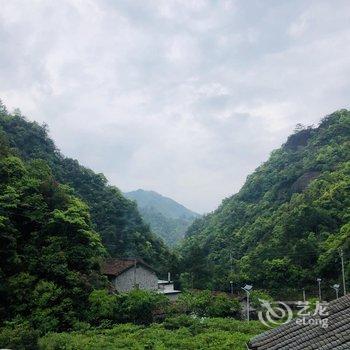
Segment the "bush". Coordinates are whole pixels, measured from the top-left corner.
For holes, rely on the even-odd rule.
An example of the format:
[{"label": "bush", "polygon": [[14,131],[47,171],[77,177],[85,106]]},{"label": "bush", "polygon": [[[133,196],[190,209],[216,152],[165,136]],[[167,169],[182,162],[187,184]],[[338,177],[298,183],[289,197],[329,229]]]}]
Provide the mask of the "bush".
[{"label": "bush", "polygon": [[161,311],[163,309],[169,304],[169,300],[164,295],[153,292],[142,290],[134,290],[130,292],[119,297],[119,310],[121,314],[125,317],[124,321],[128,322],[132,322],[138,324],[148,324],[152,322],[155,314],[157,311]]},{"label": "bush", "polygon": [[113,294],[109,294],[106,290],[94,290],[89,296],[90,309],[89,314],[89,320],[94,324],[98,324],[104,321],[116,321],[118,316],[117,313],[117,300],[118,302],[117,296]]},{"label": "bush", "polygon": [[240,304],[238,300],[229,298],[226,294],[220,294],[215,296],[212,300],[212,302],[209,306],[208,311],[208,315],[211,317],[238,317],[240,309]]},{"label": "bush", "polygon": [[315,297],[311,298],[310,297],[307,301],[308,305],[308,312],[314,312],[316,308],[317,303],[319,303],[319,298]]},{"label": "bush", "polygon": [[199,292],[191,292],[183,293],[180,297],[176,304],[175,309],[175,313],[177,309],[179,313],[184,312],[191,313],[198,316],[217,317],[238,317],[239,313],[240,307],[238,300],[229,298],[225,293],[213,295],[210,291],[201,291]]},{"label": "bush", "polygon": [[253,290],[250,295],[250,303],[255,309],[260,310],[261,308],[261,304],[260,300],[265,300],[271,302],[273,302],[273,298],[266,292],[261,290]]},{"label": "bush", "polygon": [[183,327],[188,328],[195,324],[198,320],[199,319],[186,315],[181,315],[179,316],[166,318],[166,319],[163,324],[165,329],[172,330],[178,329]]},{"label": "bush", "polygon": [[163,295],[153,292],[142,290],[134,290],[128,293],[116,294],[109,294],[104,290],[97,290],[90,293],[89,300],[91,307],[89,317],[90,322],[96,325],[103,323],[105,325],[121,322],[122,323],[132,322],[138,324],[148,324],[153,321],[155,313],[164,309],[168,306],[169,300]]},{"label": "bush", "polygon": [[203,319],[186,316],[181,316],[167,320],[162,324],[153,324],[147,327],[128,324],[117,325],[110,329],[101,329],[92,331],[82,332],[63,333],[55,334],[51,333],[40,339],[40,350],[56,350],[60,349],[71,350],[132,349],[169,349],[196,350],[200,349],[223,350],[245,350],[247,341],[255,335],[265,331],[266,327],[259,322],[255,321],[245,322],[227,318],[207,318]]},{"label": "bush", "polygon": [[31,328],[28,322],[18,323],[20,322],[6,322],[4,327],[0,328],[0,348],[7,348],[19,350],[34,350],[38,349],[38,339],[39,333]]}]

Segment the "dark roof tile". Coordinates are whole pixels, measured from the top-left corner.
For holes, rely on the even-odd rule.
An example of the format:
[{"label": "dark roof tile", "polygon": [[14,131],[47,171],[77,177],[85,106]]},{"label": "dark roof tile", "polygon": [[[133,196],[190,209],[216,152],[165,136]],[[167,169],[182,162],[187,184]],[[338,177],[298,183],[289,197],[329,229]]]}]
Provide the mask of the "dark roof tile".
[{"label": "dark roof tile", "polygon": [[140,259],[108,259],[108,260],[104,262],[101,266],[101,273],[105,275],[113,276],[117,276],[119,275],[130,268],[136,265],[140,266],[141,265],[147,268],[152,271],[154,271],[154,269],[149,265],[142,260]]},{"label": "dark roof tile", "polygon": [[320,321],[328,317],[328,328],[323,328],[318,325],[298,325],[294,319],[289,323],[261,334],[252,339],[248,344],[248,349],[259,350],[286,350],[290,349],[297,350],[303,350],[307,349],[314,350],[337,350],[350,349],[350,294],[337,300],[332,301],[329,305],[328,309],[329,315],[327,316],[317,317]]}]

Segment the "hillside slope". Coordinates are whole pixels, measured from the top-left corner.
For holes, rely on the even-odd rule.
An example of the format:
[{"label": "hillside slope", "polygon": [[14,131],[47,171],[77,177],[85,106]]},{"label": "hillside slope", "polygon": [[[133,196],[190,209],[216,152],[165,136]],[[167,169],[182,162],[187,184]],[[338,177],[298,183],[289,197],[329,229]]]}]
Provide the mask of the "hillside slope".
[{"label": "hillside slope", "polygon": [[74,190],[74,194],[88,204],[94,229],[100,234],[103,242],[111,256],[120,257],[130,256],[142,258],[156,267],[164,267],[169,256],[169,252],[164,243],[154,235],[143,221],[138,211],[135,203],[125,198],[118,188],[109,185],[103,174],[97,174],[91,170],[82,166],[75,160],[63,156],[56,147],[53,141],[49,138],[46,126],[41,126],[35,122],[30,122],[20,115],[10,115],[3,106],[0,110],[0,131],[13,152],[25,161],[35,159],[42,159],[51,167],[54,177],[58,182],[69,185]]},{"label": "hillside slope", "polygon": [[[194,222],[189,229],[182,248],[183,260],[183,280],[193,281],[195,287],[209,287],[226,289],[231,279],[237,288],[248,281],[255,286],[277,292],[305,287],[314,288],[316,277],[322,277],[330,285],[335,282],[340,282],[340,268],[338,248],[343,247],[346,256],[349,256],[350,218],[350,111],[342,110],[325,117],[317,128],[300,126],[280,149],[273,151],[268,161],[257,168],[238,193],[224,200],[217,210]],[[350,278],[350,264],[346,265],[347,278]]]},{"label": "hillside slope", "polygon": [[[29,320],[33,326],[44,331],[71,329],[75,321],[84,316],[88,307],[88,297],[93,288],[100,288],[103,284],[103,280],[99,274],[99,263],[106,254],[98,235],[93,229],[87,205],[72,194],[74,192],[68,186],[60,184],[54,179],[50,167],[42,160],[24,160],[19,158],[14,149],[9,147],[9,142],[4,133],[0,131],[0,325],[3,326],[5,320]],[[0,339],[4,342],[4,334]]]},{"label": "hillside slope", "polygon": [[140,212],[145,221],[149,224],[153,232],[159,235],[168,245],[173,246],[182,240],[188,227],[199,215],[173,200],[167,197],[165,197],[153,191],[147,191],[140,189],[138,190],[124,193],[126,197],[136,201]]}]

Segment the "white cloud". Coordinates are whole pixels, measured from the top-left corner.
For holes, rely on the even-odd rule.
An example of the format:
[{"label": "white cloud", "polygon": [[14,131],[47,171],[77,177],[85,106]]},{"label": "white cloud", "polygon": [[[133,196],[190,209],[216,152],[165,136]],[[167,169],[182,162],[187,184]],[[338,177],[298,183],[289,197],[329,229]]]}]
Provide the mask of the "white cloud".
[{"label": "white cloud", "polygon": [[0,96],[11,108],[18,107],[31,118],[49,124],[52,134],[62,152],[99,172],[105,172],[110,181],[124,190],[139,188],[152,189],[177,200],[195,210],[206,211],[214,209],[221,199],[239,190],[247,174],[266,159],[271,150],[283,142],[296,123],[311,124],[336,109],[349,106],[350,32],[347,25],[350,19],[350,3],[346,1],[310,1],[252,3],[235,1],[145,1],[76,0],[52,1],[0,0],[0,75]]}]

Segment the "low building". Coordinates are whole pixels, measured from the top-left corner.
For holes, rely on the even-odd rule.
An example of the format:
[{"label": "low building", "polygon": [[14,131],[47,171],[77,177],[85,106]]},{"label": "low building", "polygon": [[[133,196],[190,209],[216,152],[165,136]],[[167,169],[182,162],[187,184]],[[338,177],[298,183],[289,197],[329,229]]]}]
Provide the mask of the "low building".
[{"label": "low building", "polygon": [[137,288],[145,290],[156,291],[158,290],[158,279],[155,270],[141,259],[109,259],[102,265],[101,270],[102,273],[107,276],[116,292],[127,292]]},{"label": "low building", "polygon": [[329,303],[327,315],[319,316],[316,318],[312,317],[304,319],[297,318],[288,323],[257,336],[250,341],[247,345],[248,349],[253,350],[303,350],[307,349],[322,350],[350,350],[350,294]]},{"label": "low building", "polygon": [[165,295],[171,300],[176,300],[177,296],[181,293],[179,290],[175,290],[173,282],[170,279],[170,272],[168,275],[168,280],[158,280],[156,271],[149,265],[140,259],[108,259],[101,267],[102,274],[106,275],[112,286],[113,292],[128,292],[134,289],[140,289],[158,292]]},{"label": "low building", "polygon": [[176,300],[181,292],[182,291],[176,290],[174,289],[174,285],[173,281],[170,280],[170,276],[169,275],[168,280],[158,280],[158,292],[163,294],[169,298],[171,300]]}]

